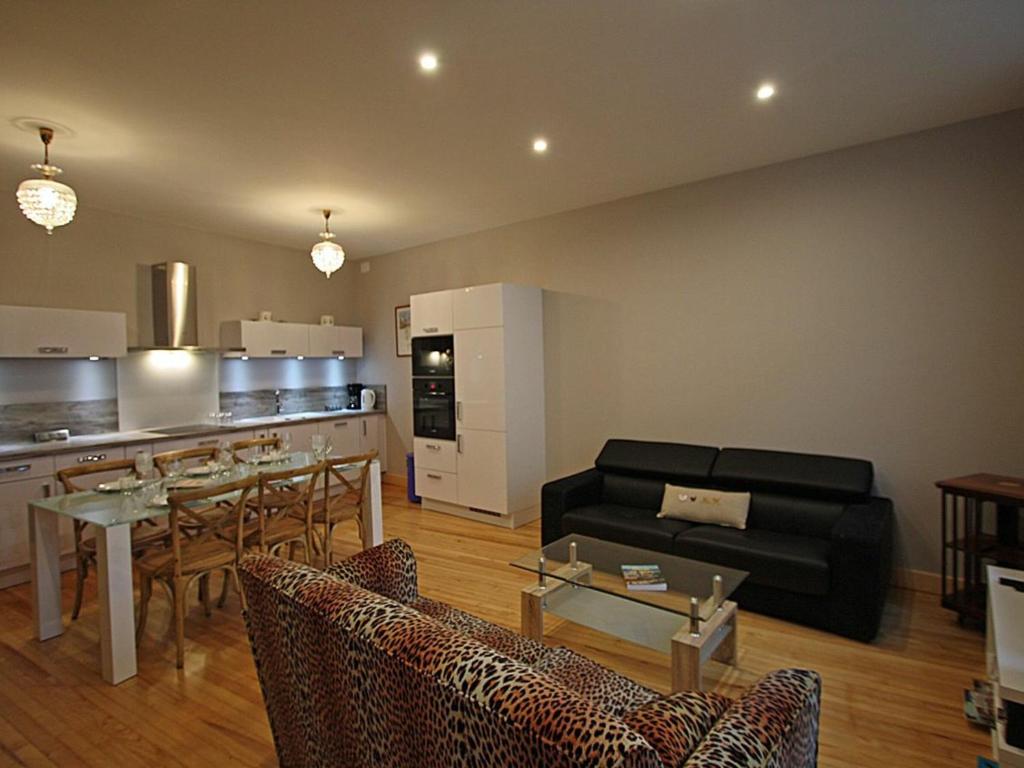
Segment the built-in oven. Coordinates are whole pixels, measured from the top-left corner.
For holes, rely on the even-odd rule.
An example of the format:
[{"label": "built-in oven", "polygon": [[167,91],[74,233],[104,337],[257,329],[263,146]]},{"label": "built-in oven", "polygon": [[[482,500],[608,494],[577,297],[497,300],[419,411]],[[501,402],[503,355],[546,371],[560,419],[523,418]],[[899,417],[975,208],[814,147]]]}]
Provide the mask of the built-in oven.
[{"label": "built-in oven", "polygon": [[438,377],[454,377],[454,369],[453,336],[448,334],[443,336],[417,337],[412,339],[412,376],[417,377],[421,376]]},{"label": "built-in oven", "polygon": [[415,378],[413,382],[413,431],[415,437],[426,437],[443,440],[455,440],[455,403],[454,382],[453,378]]}]

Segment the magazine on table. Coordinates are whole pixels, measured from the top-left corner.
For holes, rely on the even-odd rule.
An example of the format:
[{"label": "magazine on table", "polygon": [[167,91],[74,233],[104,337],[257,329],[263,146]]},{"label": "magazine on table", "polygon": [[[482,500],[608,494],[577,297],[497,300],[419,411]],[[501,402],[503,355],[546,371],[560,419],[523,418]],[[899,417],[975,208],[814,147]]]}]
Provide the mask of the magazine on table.
[{"label": "magazine on table", "polygon": [[667,591],[667,583],[662,575],[660,568],[657,564],[637,564],[633,565],[622,565],[621,570],[627,589],[633,591]]}]

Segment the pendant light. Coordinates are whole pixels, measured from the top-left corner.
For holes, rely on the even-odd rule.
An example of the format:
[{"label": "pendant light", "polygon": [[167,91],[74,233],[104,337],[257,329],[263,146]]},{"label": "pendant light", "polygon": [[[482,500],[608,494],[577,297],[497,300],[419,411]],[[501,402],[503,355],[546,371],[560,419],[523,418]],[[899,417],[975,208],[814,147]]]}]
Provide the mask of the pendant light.
[{"label": "pendant light", "polygon": [[73,189],[65,184],[54,181],[54,177],[62,173],[62,169],[49,163],[49,147],[54,135],[53,128],[39,127],[39,133],[44,146],[44,160],[42,164],[34,164],[30,167],[42,174],[43,179],[31,179],[23,181],[17,189],[17,197],[21,210],[28,219],[46,228],[47,234],[52,234],[54,227],[63,226],[72,221],[76,210],[77,198]]},{"label": "pendant light", "polygon": [[314,265],[328,277],[343,266],[345,258],[344,252],[340,245],[331,241],[335,236],[329,229],[329,220],[331,213],[331,209],[323,209],[324,221],[324,231],[320,233],[321,241],[313,246],[311,254]]}]

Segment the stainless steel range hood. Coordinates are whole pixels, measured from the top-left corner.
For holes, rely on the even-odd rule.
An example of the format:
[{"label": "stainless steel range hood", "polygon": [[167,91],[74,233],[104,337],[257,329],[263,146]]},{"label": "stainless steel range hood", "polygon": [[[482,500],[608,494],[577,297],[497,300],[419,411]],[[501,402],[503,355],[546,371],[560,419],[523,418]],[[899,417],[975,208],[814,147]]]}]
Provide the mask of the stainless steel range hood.
[{"label": "stainless steel range hood", "polygon": [[[175,261],[151,265],[150,270],[153,331],[152,344],[132,348],[133,351],[150,350],[181,350],[206,351],[199,344],[198,340],[196,267],[187,263]],[[212,347],[208,351],[218,351]]]}]

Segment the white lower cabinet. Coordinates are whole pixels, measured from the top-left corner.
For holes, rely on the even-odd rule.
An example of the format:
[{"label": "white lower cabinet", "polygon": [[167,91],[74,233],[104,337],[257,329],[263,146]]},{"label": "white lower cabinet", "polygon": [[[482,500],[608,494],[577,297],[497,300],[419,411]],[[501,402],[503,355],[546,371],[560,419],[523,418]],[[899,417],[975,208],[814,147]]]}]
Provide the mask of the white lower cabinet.
[{"label": "white lower cabinet", "polygon": [[466,507],[501,514],[508,513],[508,490],[506,433],[477,430],[461,430],[457,440],[457,503]]},{"label": "white lower cabinet", "polygon": [[[55,494],[53,458],[48,456],[30,460],[0,463],[0,588],[28,581],[29,548],[28,507],[29,502]],[[70,534],[71,525],[69,521],[61,521],[62,549],[66,549]]]},{"label": "white lower cabinet", "polygon": [[452,473],[457,472],[456,447],[455,441],[440,440],[431,438],[414,438],[414,462],[416,467]]},{"label": "white lower cabinet", "polygon": [[416,493],[420,496],[454,504],[459,503],[459,498],[456,475],[451,473],[416,467],[415,472],[415,479]]},{"label": "white lower cabinet", "polygon": [[286,433],[291,436],[290,450],[308,452],[312,450],[312,436],[318,433],[318,425],[315,421],[310,423],[296,422],[289,422],[256,431],[258,437],[283,437]]},{"label": "white lower cabinet", "polygon": [[335,421],[325,422],[320,422],[320,433],[329,436],[333,449],[333,454],[337,456],[344,456],[357,455],[360,451],[360,426],[356,418],[342,418]]}]

